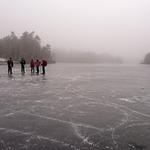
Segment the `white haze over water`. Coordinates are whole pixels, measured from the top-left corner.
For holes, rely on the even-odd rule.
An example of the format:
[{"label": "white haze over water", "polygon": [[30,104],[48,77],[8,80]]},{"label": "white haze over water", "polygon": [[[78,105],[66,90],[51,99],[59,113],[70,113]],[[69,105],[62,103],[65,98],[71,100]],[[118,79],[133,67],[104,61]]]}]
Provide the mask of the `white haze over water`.
[{"label": "white haze over water", "polygon": [[150,51],[150,8],[150,0],[0,0],[0,18],[1,22],[0,27],[0,36],[3,37],[7,35],[12,31],[13,31],[18,35],[25,31],[34,31],[40,36],[44,43],[50,43],[53,49],[65,49],[74,51],[75,50],[92,51],[98,53],[109,53],[114,55],[123,57],[126,59],[131,60],[135,62],[139,62],[143,58],[146,53]]}]

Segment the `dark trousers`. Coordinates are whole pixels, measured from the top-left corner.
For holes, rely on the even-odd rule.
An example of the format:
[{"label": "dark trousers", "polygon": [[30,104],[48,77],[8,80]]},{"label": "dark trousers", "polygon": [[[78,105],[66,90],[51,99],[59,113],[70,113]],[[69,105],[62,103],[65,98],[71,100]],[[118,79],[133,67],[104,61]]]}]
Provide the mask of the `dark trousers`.
[{"label": "dark trousers", "polygon": [[45,66],[42,66],[42,74],[45,74]]},{"label": "dark trousers", "polygon": [[25,66],[23,65],[21,65],[21,73],[25,73]]},{"label": "dark trousers", "polygon": [[37,66],[36,69],[36,73],[39,74],[39,66]]},{"label": "dark trousers", "polygon": [[12,74],[12,67],[8,67],[8,74]]}]

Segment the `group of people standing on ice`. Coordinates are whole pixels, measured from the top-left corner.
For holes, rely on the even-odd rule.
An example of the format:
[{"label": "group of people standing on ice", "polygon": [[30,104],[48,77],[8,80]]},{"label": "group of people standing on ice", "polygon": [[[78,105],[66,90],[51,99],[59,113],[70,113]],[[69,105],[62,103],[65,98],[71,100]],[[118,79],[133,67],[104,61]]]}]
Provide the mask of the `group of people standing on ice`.
[{"label": "group of people standing on ice", "polygon": [[40,72],[40,65],[42,68],[42,74],[45,74],[45,68],[47,65],[47,61],[43,59],[41,62],[39,59],[35,59],[37,60],[35,62],[34,59],[31,59],[30,64],[31,69],[31,73],[34,74],[36,69],[36,73],[39,74]]},{"label": "group of people standing on ice", "polygon": [[[45,68],[47,65],[47,61],[43,59],[43,60],[40,61],[39,59],[33,60],[35,59],[31,59],[30,63],[31,73],[32,74],[36,73],[37,74],[41,73],[40,72],[40,65],[42,68],[42,74],[45,74]],[[12,69],[14,65],[12,58],[10,57],[7,62],[8,68],[8,74],[12,75],[10,74],[12,74]],[[24,74],[25,72],[25,68],[26,62],[24,58],[21,58],[20,62],[19,62],[21,66],[21,73]]]}]

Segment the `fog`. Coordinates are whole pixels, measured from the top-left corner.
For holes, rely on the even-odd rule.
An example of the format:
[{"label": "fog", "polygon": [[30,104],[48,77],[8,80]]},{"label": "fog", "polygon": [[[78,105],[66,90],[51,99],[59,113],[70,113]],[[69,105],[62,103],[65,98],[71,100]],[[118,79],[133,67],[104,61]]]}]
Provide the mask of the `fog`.
[{"label": "fog", "polygon": [[85,51],[89,51],[99,53],[109,53],[115,56],[123,57],[126,61],[129,60],[133,62],[138,62],[143,58],[146,53],[150,51],[150,18],[149,20],[150,12],[150,0],[0,0],[0,18],[1,22],[0,27],[1,32],[0,36],[3,37],[7,35],[12,31],[19,35],[25,31],[35,31],[42,39],[43,43],[50,43],[53,49],[60,49],[72,51],[78,50]]}]

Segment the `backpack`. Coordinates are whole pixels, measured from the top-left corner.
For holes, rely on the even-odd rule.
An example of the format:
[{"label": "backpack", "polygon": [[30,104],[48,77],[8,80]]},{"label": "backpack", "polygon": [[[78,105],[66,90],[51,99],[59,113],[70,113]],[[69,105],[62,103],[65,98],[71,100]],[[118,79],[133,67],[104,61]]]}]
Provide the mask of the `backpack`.
[{"label": "backpack", "polygon": [[45,60],[43,60],[43,65],[46,66],[47,66],[47,61]]}]

